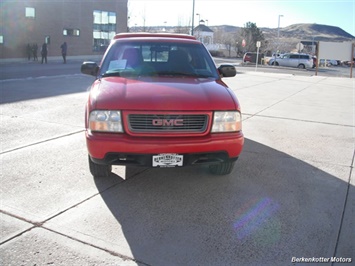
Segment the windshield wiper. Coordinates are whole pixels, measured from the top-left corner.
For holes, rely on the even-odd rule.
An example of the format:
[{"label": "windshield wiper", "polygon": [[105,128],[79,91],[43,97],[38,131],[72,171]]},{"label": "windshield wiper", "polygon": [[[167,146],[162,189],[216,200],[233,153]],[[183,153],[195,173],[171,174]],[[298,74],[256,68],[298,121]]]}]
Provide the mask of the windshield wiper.
[{"label": "windshield wiper", "polygon": [[183,76],[194,77],[198,77],[201,76],[195,73],[173,71],[160,71],[162,72],[158,72],[157,75],[168,76]]},{"label": "windshield wiper", "polygon": [[117,77],[121,76],[120,72],[116,71],[114,72],[106,72],[99,76],[102,77],[108,77],[117,76]]}]

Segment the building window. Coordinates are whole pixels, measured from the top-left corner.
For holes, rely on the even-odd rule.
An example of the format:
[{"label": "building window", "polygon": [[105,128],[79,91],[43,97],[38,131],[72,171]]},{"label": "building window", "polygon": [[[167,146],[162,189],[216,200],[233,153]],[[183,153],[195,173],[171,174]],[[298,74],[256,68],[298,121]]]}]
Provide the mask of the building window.
[{"label": "building window", "polygon": [[45,42],[46,44],[50,44],[50,36],[45,36]]},{"label": "building window", "polygon": [[4,42],[3,35],[0,35],[0,44],[3,44]]},{"label": "building window", "polygon": [[78,29],[63,29],[63,35],[66,36],[79,36],[80,34],[80,30]]},{"label": "building window", "polygon": [[109,44],[111,39],[115,36],[116,32],[116,13],[114,12],[102,11],[98,10],[94,10],[93,13],[93,50],[96,51],[105,51]]},{"label": "building window", "polygon": [[27,18],[35,18],[35,8],[30,7],[26,7],[25,12],[26,19]]}]

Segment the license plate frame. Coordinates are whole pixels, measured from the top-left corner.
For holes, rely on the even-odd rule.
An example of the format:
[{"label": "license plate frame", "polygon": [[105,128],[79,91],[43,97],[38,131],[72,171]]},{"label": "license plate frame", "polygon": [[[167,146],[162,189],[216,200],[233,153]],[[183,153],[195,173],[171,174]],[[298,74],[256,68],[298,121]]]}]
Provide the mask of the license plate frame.
[{"label": "license plate frame", "polygon": [[181,167],[183,166],[183,162],[184,156],[180,154],[172,153],[164,153],[160,154],[154,155],[152,157],[152,167]]}]

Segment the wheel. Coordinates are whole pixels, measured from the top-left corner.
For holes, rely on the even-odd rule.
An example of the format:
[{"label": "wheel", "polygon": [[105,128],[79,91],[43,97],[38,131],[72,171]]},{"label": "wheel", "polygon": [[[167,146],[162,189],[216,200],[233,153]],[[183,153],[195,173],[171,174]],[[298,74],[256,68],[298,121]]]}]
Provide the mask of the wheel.
[{"label": "wheel", "polygon": [[301,69],[305,69],[305,65],[303,64],[301,64],[297,66],[299,67],[297,68]]},{"label": "wheel", "polygon": [[110,176],[112,168],[112,166],[110,165],[103,165],[94,163],[88,155],[89,167],[91,174],[95,177],[106,177]]},{"label": "wheel", "polygon": [[233,169],[235,162],[235,161],[231,162],[226,162],[214,165],[210,165],[209,168],[209,169],[212,174],[219,175],[227,175],[231,173]]}]

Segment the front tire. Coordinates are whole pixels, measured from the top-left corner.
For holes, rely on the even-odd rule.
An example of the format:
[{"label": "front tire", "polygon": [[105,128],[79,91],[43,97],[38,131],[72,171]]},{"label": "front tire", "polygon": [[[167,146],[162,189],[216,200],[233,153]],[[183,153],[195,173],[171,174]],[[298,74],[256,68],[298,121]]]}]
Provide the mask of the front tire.
[{"label": "front tire", "polygon": [[102,178],[109,177],[111,173],[112,169],[112,166],[110,165],[103,165],[94,163],[91,159],[90,156],[88,156],[89,166],[90,171],[92,175],[96,178]]},{"label": "front tire", "polygon": [[228,162],[220,163],[215,165],[211,165],[210,164],[209,169],[212,174],[219,175],[227,175],[231,173],[235,164],[235,161],[231,161],[233,162]]}]

